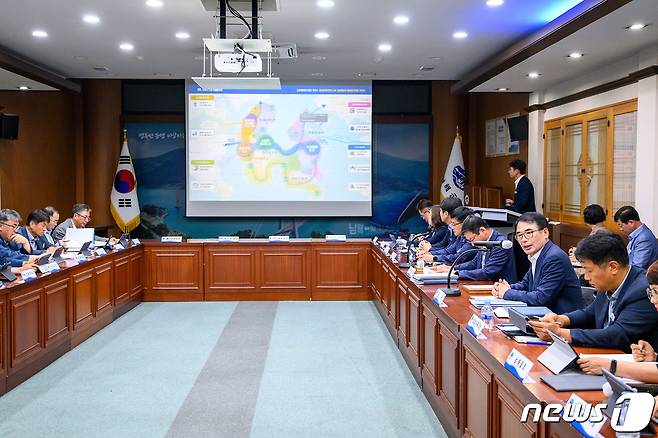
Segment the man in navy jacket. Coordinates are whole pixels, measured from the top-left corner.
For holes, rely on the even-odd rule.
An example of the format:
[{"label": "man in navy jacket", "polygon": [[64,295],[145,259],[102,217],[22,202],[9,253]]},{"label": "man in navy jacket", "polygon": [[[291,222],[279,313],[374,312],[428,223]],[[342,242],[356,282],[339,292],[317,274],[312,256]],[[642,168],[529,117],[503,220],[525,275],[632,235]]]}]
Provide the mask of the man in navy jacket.
[{"label": "man in navy jacket", "polygon": [[522,215],[518,220],[515,227],[515,237],[530,260],[531,267],[520,282],[511,285],[505,281],[495,283],[493,287],[493,295],[499,298],[524,302],[531,306],[546,306],[554,313],[561,314],[582,308],[582,294],[579,280],[575,273],[568,255],[564,251],[549,240],[548,223],[547,219],[539,213],[530,212]]},{"label": "man in navy jacket", "polygon": [[614,214],[614,219],[621,231],[628,235],[629,239],[627,250],[629,256],[630,264],[634,265],[646,270],[656,260],[658,260],[658,242],[652,231],[644,224],[640,220],[639,214],[635,208],[631,206],[623,206]]},{"label": "man in navy jacket", "polygon": [[576,256],[583,266],[586,278],[597,291],[596,299],[587,308],[560,315],[548,314],[539,321],[529,321],[540,338],[550,341],[549,330],[575,344],[601,348],[615,348],[629,352],[629,345],[643,338],[654,346],[658,340],[658,313],[647,297],[646,291],[648,284],[643,269],[630,265],[624,242],[619,235],[607,232],[599,232],[584,239],[577,245]]},{"label": "man in navy jacket", "polygon": [[510,199],[506,199],[506,208],[507,208],[522,214],[528,212],[536,212],[534,193],[534,188],[529,179],[525,175],[527,166],[524,160],[516,159],[509,163],[508,175],[514,180],[515,188],[515,195],[514,200]]},{"label": "man in navy jacket", "polygon": [[[463,221],[474,213],[470,208],[464,207],[457,207],[450,215],[450,220],[455,238],[452,241],[447,247],[435,250],[433,247],[431,253],[433,262],[437,262],[449,265],[453,264],[458,257],[467,250],[474,247],[461,235],[462,231],[462,226]],[[459,259],[463,263],[472,260],[477,253],[472,252]]]},{"label": "man in navy jacket", "polygon": [[[49,216],[44,210],[34,210],[27,216],[27,225],[17,229],[17,233],[21,235],[27,239],[27,244],[21,248],[21,252],[28,254],[39,255],[48,252],[54,252],[54,246],[46,239],[45,234],[49,220]],[[53,248],[52,251],[48,248]]]},{"label": "man in navy jacket", "polygon": [[[454,271],[458,273],[459,279],[497,281],[500,279],[504,279],[509,282],[515,282],[517,278],[516,273],[514,257],[512,249],[505,249],[500,246],[493,248],[489,251],[478,252],[476,256],[470,261],[454,265]],[[506,236],[491,227],[480,217],[476,215],[471,215],[462,222],[462,235],[470,243],[477,241],[500,241],[507,240]],[[446,273],[448,268],[444,267]]]}]

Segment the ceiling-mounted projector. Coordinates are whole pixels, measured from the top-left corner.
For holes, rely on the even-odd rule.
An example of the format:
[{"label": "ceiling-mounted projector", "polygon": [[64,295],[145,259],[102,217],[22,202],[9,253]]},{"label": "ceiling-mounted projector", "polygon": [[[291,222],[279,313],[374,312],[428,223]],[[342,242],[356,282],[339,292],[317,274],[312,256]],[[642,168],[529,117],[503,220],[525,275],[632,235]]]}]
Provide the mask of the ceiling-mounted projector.
[{"label": "ceiling-mounted projector", "polygon": [[214,55],[214,67],[218,72],[227,73],[260,73],[263,69],[262,58],[257,54],[248,55],[232,53],[219,53]]}]

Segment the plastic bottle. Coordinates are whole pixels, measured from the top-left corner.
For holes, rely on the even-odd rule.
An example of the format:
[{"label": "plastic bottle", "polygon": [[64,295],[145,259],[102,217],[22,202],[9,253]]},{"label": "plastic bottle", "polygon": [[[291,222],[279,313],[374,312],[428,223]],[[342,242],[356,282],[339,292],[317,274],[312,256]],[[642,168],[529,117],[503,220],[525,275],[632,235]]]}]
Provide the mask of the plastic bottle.
[{"label": "plastic bottle", "polygon": [[491,302],[488,300],[484,302],[484,303],[480,310],[480,314],[481,318],[485,324],[485,326],[489,331],[493,330],[494,326],[494,313],[492,305],[491,307]]}]

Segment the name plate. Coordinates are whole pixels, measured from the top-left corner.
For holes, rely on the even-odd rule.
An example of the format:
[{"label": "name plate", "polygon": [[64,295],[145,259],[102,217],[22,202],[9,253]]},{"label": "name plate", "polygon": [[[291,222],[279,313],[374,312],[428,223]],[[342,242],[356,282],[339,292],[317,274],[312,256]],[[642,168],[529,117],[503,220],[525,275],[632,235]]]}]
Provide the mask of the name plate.
[{"label": "name plate", "polygon": [[239,242],[239,236],[219,236],[218,238],[218,242]]},{"label": "name plate", "polygon": [[504,363],[504,367],[510,371],[514,376],[522,382],[526,379],[528,375],[534,364],[528,359],[523,355],[514,348]]},{"label": "name plate", "polygon": [[390,260],[395,263],[397,262],[398,257],[398,253],[394,252],[390,255]]},{"label": "name plate", "polygon": [[182,243],[182,236],[162,236],[161,238],[161,242],[166,243]]},{"label": "name plate", "polygon": [[46,273],[57,272],[60,270],[58,263],[53,261],[44,265],[39,265],[38,267],[40,272],[46,274]]},{"label": "name plate", "polygon": [[290,240],[290,236],[286,235],[284,236],[269,236],[269,242],[289,242]]},{"label": "name plate", "polygon": [[444,304],[444,300],[446,296],[446,294],[443,290],[439,289],[437,289],[433,297],[433,301],[441,306],[442,305]]},{"label": "name plate", "polygon": [[378,240],[378,238],[377,236],[373,237],[372,242],[372,243],[376,245]]},{"label": "name plate", "polygon": [[330,242],[346,242],[347,238],[346,235],[326,235],[325,237],[325,241]]},{"label": "name plate", "polygon": [[466,326],[467,330],[476,338],[480,337],[485,326],[484,321],[477,316],[478,315],[473,314],[468,322]]},{"label": "name plate", "polygon": [[121,251],[125,250],[125,247],[120,243],[116,243],[113,248],[117,251]]},{"label": "name plate", "polygon": [[101,256],[103,256],[107,254],[104,248],[99,248],[95,250],[96,255]]},{"label": "name plate", "polygon": [[411,266],[410,266],[406,272],[406,276],[410,278],[412,277],[412,276],[415,272],[415,267]]},{"label": "name plate", "polygon": [[29,269],[21,271],[20,272],[20,273],[22,280],[26,282],[29,281],[36,279],[37,277],[36,271],[33,269]]},{"label": "name plate", "polygon": [[132,238],[132,244],[135,245],[140,245],[141,243],[139,239],[138,238],[134,238],[133,240]]},{"label": "name plate", "polygon": [[76,262],[81,263],[83,263],[87,261],[86,257],[84,254],[80,253],[76,253],[74,258]]},{"label": "name plate", "polygon": [[590,405],[573,392],[565,405],[562,416],[566,421],[571,423],[571,425],[585,437],[592,438],[598,437],[600,431],[606,423],[606,418],[604,417],[603,421],[591,421],[595,418],[594,409],[588,410],[589,414],[586,420],[582,421],[583,416],[577,420],[573,418],[575,417],[574,412],[580,413],[585,411]]},{"label": "name plate", "polygon": [[387,246],[383,248],[383,250],[384,254],[388,256],[390,251],[391,251],[391,248]]}]

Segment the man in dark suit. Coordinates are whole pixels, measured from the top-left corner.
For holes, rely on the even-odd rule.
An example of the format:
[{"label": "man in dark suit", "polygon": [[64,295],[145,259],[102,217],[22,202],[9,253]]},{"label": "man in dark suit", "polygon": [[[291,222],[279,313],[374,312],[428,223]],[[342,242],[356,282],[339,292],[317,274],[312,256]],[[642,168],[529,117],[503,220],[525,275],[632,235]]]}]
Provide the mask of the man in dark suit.
[{"label": "man in dark suit", "polygon": [[418,256],[420,258],[430,258],[426,261],[431,261],[430,249],[438,250],[446,247],[454,240],[454,233],[450,230],[449,223],[449,219],[450,215],[454,210],[462,205],[462,200],[455,198],[446,198],[437,205],[431,206],[427,218],[428,223],[432,228],[432,232],[430,236],[424,240],[420,242]]},{"label": "man in dark suit", "polygon": [[628,236],[629,240],[627,251],[629,255],[630,264],[634,265],[646,270],[656,260],[658,260],[658,242],[655,235],[645,224],[641,222],[639,214],[635,208],[631,206],[622,206],[614,215],[614,219],[620,230]]},{"label": "man in dark suit", "polygon": [[49,220],[49,216],[44,210],[34,210],[27,216],[27,225],[17,229],[17,233],[21,235],[27,239],[27,244],[21,248],[21,252],[28,254],[39,255],[48,252],[54,252],[55,248],[45,237]]},{"label": "man in dark suit", "polygon": [[539,213],[530,212],[522,215],[517,222],[515,228],[515,237],[530,260],[531,267],[520,282],[512,284],[505,281],[495,283],[493,287],[493,295],[499,298],[524,302],[531,306],[545,306],[557,314],[561,314],[582,308],[582,294],[580,285],[568,255],[564,251],[549,240],[548,223],[547,219]]},{"label": "man in dark suit", "polygon": [[510,199],[506,199],[506,208],[522,214],[528,212],[536,212],[534,193],[534,188],[529,179],[525,176],[527,165],[523,160],[515,159],[509,163],[508,175],[514,180],[515,188],[515,195],[514,200]]},{"label": "man in dark suit", "polygon": [[627,252],[621,237],[613,233],[600,232],[584,238],[577,246],[576,256],[583,266],[586,278],[597,291],[596,299],[587,308],[560,315],[548,314],[539,321],[530,321],[538,336],[549,341],[548,329],[574,344],[602,348],[614,348],[630,352],[629,345],[643,338],[655,346],[658,336],[658,314],[647,296],[648,283],[643,269],[630,265]]},{"label": "man in dark suit", "polygon": [[26,269],[34,267],[34,262],[38,257],[24,254],[19,251],[26,241],[26,238],[20,235],[15,232],[19,225],[21,218],[17,211],[10,209],[0,209],[0,264],[11,263],[13,273],[18,273],[18,269]]},{"label": "man in dark suit", "polygon": [[[460,280],[476,280],[497,281],[502,278],[510,282],[516,282],[517,278],[513,253],[512,248],[506,249],[499,246],[493,248],[489,251],[478,252],[472,260],[454,265],[454,270],[458,275]],[[507,240],[506,236],[489,226],[486,221],[476,215],[472,215],[465,219],[461,226],[462,234],[465,239],[471,244],[476,241],[500,241]],[[448,272],[449,266],[443,266],[439,268],[439,272]]]},{"label": "man in dark suit", "polygon": [[[433,259],[425,261],[437,262],[449,265],[453,264],[456,259],[464,252],[474,247],[462,235],[462,223],[470,216],[474,214],[474,211],[466,207],[457,207],[450,215],[450,222],[452,226],[453,233],[455,237],[451,243],[445,248],[436,250],[432,249],[430,253]],[[472,260],[477,253],[472,252],[459,259],[463,263]]]},{"label": "man in dark suit", "polygon": [[85,228],[91,219],[91,208],[85,204],[75,204],[73,207],[72,216],[61,223],[52,231],[52,236],[56,243],[65,238],[67,229],[72,228]]}]

